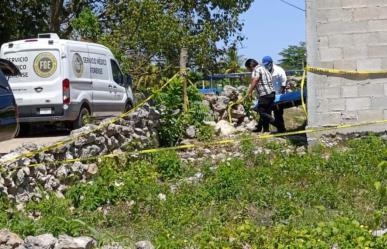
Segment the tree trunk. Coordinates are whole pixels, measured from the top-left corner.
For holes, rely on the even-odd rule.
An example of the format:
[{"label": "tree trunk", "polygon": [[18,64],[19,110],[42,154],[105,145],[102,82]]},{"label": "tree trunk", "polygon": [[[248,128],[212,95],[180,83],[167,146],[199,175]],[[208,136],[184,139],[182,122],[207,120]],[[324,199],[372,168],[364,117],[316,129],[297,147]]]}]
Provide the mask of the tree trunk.
[{"label": "tree trunk", "polygon": [[61,11],[63,7],[63,4],[64,0],[51,0],[51,4],[50,8],[51,12],[49,27],[50,32],[59,33],[60,29],[61,19]]},{"label": "tree trunk", "polygon": [[183,110],[184,112],[188,111],[188,107],[189,103],[188,104],[187,85],[187,72],[188,54],[188,48],[181,48],[180,51],[180,75],[183,85]]}]

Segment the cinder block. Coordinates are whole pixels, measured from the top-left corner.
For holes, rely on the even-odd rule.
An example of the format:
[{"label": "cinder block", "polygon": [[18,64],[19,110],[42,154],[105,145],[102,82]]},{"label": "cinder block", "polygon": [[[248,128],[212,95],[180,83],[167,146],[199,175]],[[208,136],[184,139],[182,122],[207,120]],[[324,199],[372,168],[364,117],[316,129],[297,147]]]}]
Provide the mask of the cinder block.
[{"label": "cinder block", "polygon": [[375,97],[371,99],[371,108],[374,109],[386,109],[387,105],[387,96],[383,96],[385,97]]},{"label": "cinder block", "polygon": [[384,120],[387,120],[387,109],[385,109],[384,112]]},{"label": "cinder block", "polygon": [[328,102],[328,106],[329,104],[328,109],[331,111],[344,111],[345,109],[345,99],[341,98],[337,99],[329,99]]},{"label": "cinder block", "polygon": [[382,59],[382,68],[383,70],[387,70],[387,58],[383,58],[385,59]]},{"label": "cinder block", "polygon": [[375,57],[377,58],[386,57],[386,54],[383,52],[387,51],[387,45],[371,45],[369,46],[368,47],[368,55],[370,58]]},{"label": "cinder block", "polygon": [[377,35],[377,42],[374,43],[381,44],[386,44],[387,42],[387,31],[380,31],[376,33]]},{"label": "cinder block", "polygon": [[317,41],[318,43],[318,47],[328,47],[329,45],[329,40],[327,36],[322,36],[320,37],[319,37]]},{"label": "cinder block", "polygon": [[387,19],[387,1],[384,1],[384,6],[379,5],[379,19]]},{"label": "cinder block", "polygon": [[369,21],[360,21],[356,22],[333,22],[331,23],[329,22],[325,24],[321,24],[317,26],[317,33],[320,35],[327,35],[355,33],[364,33],[369,31]]},{"label": "cinder block", "polygon": [[335,22],[349,22],[353,20],[352,10],[350,9],[334,8],[332,9],[319,9],[317,13],[317,17],[318,21],[322,23]]},{"label": "cinder block", "polygon": [[340,48],[320,48],[319,51],[321,61],[333,61],[342,59],[343,57],[342,49]]},{"label": "cinder block", "polygon": [[362,60],[358,60],[357,65],[357,69],[360,70],[381,70],[382,66],[382,59],[366,59]]},{"label": "cinder block", "polygon": [[380,18],[382,9],[380,7],[374,6],[369,6],[367,7],[358,7],[353,9],[353,19],[354,21],[369,20],[378,19]]},{"label": "cinder block", "polygon": [[368,54],[368,49],[366,45],[362,46],[356,46],[358,47],[350,46],[345,46],[343,49],[343,59],[348,60],[352,60],[363,59],[367,58]]},{"label": "cinder block", "polygon": [[316,7],[319,9],[328,9],[341,8],[342,6],[341,0],[326,0],[322,1],[316,1]]},{"label": "cinder block", "polygon": [[317,117],[318,123],[321,126],[333,126],[342,123],[342,119],[341,112],[330,112],[328,113],[319,113]]},{"label": "cinder block", "polygon": [[346,70],[356,70],[357,68],[357,61],[355,60],[341,60],[339,61],[334,61],[334,67],[335,69]]},{"label": "cinder block", "polygon": [[323,89],[322,90],[322,97],[325,99],[333,99],[340,98],[341,96],[341,87],[327,87]]},{"label": "cinder block", "polygon": [[[356,79],[357,77],[354,76],[350,78],[344,78],[341,80],[342,84],[342,86],[358,86],[364,83],[365,85],[367,82],[369,81],[367,81]],[[357,80],[354,80],[355,79]]]},{"label": "cinder block", "polygon": [[342,89],[342,95],[344,98],[353,97],[357,97],[358,95],[358,87],[356,86],[343,86]]},{"label": "cinder block", "polygon": [[387,96],[387,84],[384,84],[384,95]]},{"label": "cinder block", "polygon": [[342,78],[339,76],[334,76],[328,75],[330,76],[327,76],[325,83],[324,81],[324,86],[329,87],[341,87],[341,82]]},{"label": "cinder block", "polygon": [[368,26],[368,31],[372,32],[373,31],[387,31],[387,19],[383,19],[381,20],[373,20],[369,21]]},{"label": "cinder block", "polygon": [[367,33],[362,33],[352,34],[352,38],[354,47],[367,47],[367,45],[372,44],[378,45],[380,40],[382,39],[380,32],[365,32]]},{"label": "cinder block", "polygon": [[[351,8],[368,7],[382,7],[387,6],[387,4],[385,0],[342,0],[342,4],[343,8]],[[321,0],[321,2],[326,2],[323,0]]]},{"label": "cinder block", "polygon": [[330,62],[326,61],[319,61],[316,66],[318,67],[331,69],[334,68],[334,64],[333,61],[328,61]]},{"label": "cinder block", "polygon": [[343,112],[341,115],[342,120],[346,123],[355,122],[358,120],[358,115],[357,111],[345,111],[347,112]]},{"label": "cinder block", "polygon": [[383,120],[384,118],[384,111],[382,110],[368,110],[364,111],[359,111],[358,113],[359,121],[363,122],[372,121]]},{"label": "cinder block", "polygon": [[370,109],[371,103],[371,99],[369,98],[347,98],[346,101],[346,110],[349,111],[367,110]]},{"label": "cinder block", "polygon": [[337,47],[341,48],[349,46],[352,44],[353,44],[353,36],[350,34],[337,34],[328,36],[329,38],[329,47],[333,48]]},{"label": "cinder block", "polygon": [[[368,7],[369,1],[367,0],[342,0],[341,3],[343,8],[361,8]],[[322,1],[320,2],[324,2],[326,1]]]},{"label": "cinder block", "polygon": [[321,113],[336,112],[345,110],[345,99],[340,98],[338,99],[319,99],[316,104],[316,112]]},{"label": "cinder block", "polygon": [[360,85],[358,88],[358,96],[362,96],[377,97],[383,97],[384,95],[384,85],[382,84],[375,84],[371,82],[370,84],[364,85]]}]

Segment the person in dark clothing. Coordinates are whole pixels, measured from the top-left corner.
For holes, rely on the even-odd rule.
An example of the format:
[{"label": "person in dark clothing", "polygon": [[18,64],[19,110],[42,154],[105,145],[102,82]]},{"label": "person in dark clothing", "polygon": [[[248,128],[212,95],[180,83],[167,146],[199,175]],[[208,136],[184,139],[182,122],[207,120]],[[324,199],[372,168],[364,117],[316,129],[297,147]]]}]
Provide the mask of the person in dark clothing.
[{"label": "person in dark clothing", "polygon": [[272,106],[275,99],[275,91],[272,84],[272,75],[264,66],[260,66],[256,60],[252,59],[248,59],[245,64],[245,66],[252,74],[252,80],[248,92],[248,96],[251,98],[254,90],[256,90],[258,96],[258,100],[259,104],[256,110],[260,116],[260,120],[257,127],[257,131],[260,131],[263,127],[263,132],[269,132],[269,124],[271,124],[278,129],[275,119],[271,116],[272,110]]},{"label": "person in dark clothing", "polygon": [[[271,73],[272,77],[272,83],[275,91],[277,95],[284,94],[286,91],[286,87],[287,77],[285,72],[280,66],[273,64],[273,60],[270,56],[266,56],[262,59],[262,63],[265,68]],[[284,116],[284,109],[281,107],[276,107],[273,111],[275,120],[278,126],[278,132],[286,132],[285,124],[283,114]]]}]

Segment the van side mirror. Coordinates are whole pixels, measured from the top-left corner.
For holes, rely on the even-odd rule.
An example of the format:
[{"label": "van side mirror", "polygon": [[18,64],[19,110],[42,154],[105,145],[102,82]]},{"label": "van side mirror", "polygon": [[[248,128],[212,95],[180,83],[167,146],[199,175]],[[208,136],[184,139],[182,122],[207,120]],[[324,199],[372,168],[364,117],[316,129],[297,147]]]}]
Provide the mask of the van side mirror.
[{"label": "van side mirror", "polygon": [[129,87],[127,86],[132,87],[132,79],[131,75],[127,74],[129,75],[125,75],[125,86],[127,87]]}]

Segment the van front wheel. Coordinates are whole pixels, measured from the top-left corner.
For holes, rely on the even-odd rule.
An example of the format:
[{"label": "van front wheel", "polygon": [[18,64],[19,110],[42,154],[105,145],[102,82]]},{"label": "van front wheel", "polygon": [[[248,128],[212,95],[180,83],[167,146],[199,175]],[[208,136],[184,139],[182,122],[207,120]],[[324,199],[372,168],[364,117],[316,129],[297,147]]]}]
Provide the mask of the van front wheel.
[{"label": "van front wheel", "polygon": [[82,108],[77,118],[73,123],[73,129],[78,129],[82,127],[88,123],[89,122],[87,122],[90,116],[90,112],[89,111],[86,107],[82,107]]}]

